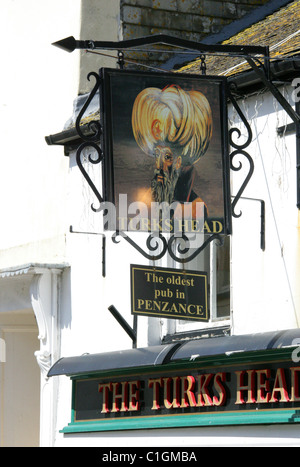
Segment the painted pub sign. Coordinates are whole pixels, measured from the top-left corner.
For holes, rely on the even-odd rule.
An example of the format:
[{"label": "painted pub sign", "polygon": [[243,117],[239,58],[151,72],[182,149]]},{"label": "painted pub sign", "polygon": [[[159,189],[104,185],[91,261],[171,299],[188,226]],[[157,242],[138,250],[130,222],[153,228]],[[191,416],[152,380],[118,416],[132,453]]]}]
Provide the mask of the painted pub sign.
[{"label": "painted pub sign", "polygon": [[115,224],[105,223],[108,230],[159,232],[190,231],[205,234],[230,234],[230,204],[227,128],[226,78],[220,77],[185,75],[174,73],[157,73],[109,69],[100,69],[102,82],[100,99],[101,121],[103,130],[102,145],[104,156],[104,199],[115,206]]}]

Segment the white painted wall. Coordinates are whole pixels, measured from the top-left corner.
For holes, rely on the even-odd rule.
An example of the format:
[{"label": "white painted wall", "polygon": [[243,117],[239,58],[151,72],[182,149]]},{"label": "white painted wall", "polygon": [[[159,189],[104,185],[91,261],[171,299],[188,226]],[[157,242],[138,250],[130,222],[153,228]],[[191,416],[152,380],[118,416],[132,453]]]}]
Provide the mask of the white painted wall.
[{"label": "white painted wall", "polygon": [[[237,213],[241,210],[243,214],[240,218],[233,221],[233,239],[232,272],[234,333],[238,334],[286,329],[297,327],[300,314],[299,289],[297,285],[300,279],[299,272],[300,259],[299,254],[299,212],[296,206],[296,141],[295,134],[282,138],[277,135],[277,128],[289,122],[286,114],[271,95],[265,94],[240,103],[250,123],[253,134],[253,143],[246,149],[252,157],[255,165],[254,174],[242,196],[266,200],[266,249],[264,253],[259,249],[260,235],[260,203],[242,200],[236,209]],[[236,156],[235,165],[241,160],[244,171],[232,173],[233,188],[231,193],[236,194],[248,169],[248,162]],[[282,91],[290,101],[291,88]],[[235,120],[234,113],[231,118]],[[241,131],[245,131],[241,125]]]},{"label": "white painted wall", "polygon": [[80,23],[80,0],[2,0],[0,7],[0,38],[2,46],[1,60],[2,68],[0,79],[0,115],[1,147],[0,158],[1,162],[0,181],[0,268],[9,267],[34,261],[39,262],[61,261],[65,254],[65,206],[68,168],[68,161],[62,155],[62,147],[50,147],[45,143],[44,136],[62,131],[68,117],[72,112],[74,98],[77,92],[78,74],[78,56],[65,53],[50,44],[69,35],[78,36]]},{"label": "white painted wall", "polygon": [[[50,44],[69,35],[78,36],[80,24],[80,0],[2,0],[0,7],[1,70],[0,83],[0,125],[1,139],[0,162],[0,270],[7,269],[31,263],[58,263],[66,261],[65,251],[66,213],[68,161],[63,155],[63,148],[47,146],[44,136],[62,131],[68,117],[73,112],[73,101],[76,96],[78,79],[78,56],[65,54]],[[0,362],[1,446],[52,445],[51,429],[53,412],[48,414],[55,395],[53,390],[48,398],[49,392],[36,359],[44,357],[38,353],[42,342],[43,346],[51,330],[46,318],[52,323],[55,319],[51,305],[51,297],[55,291],[52,286],[49,303],[43,303],[42,307],[47,313],[50,308],[50,316],[40,316],[39,330],[31,306],[28,285],[23,276],[15,283],[8,273],[8,278],[0,279],[0,319],[1,337],[5,342],[6,351],[5,362]],[[16,322],[16,314],[21,310],[22,319],[28,315],[32,318],[34,332],[29,332],[23,321]],[[56,358],[57,344],[54,338],[48,346]],[[42,405],[42,415],[40,420],[40,398]],[[33,292],[39,291],[37,286]],[[48,330],[42,329],[41,324]]]}]

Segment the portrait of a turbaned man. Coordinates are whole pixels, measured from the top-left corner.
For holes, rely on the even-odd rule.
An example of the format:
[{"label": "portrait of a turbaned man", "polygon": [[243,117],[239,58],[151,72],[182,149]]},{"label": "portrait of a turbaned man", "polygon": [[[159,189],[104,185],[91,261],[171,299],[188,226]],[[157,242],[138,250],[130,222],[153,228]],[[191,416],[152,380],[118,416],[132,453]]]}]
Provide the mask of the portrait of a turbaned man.
[{"label": "portrait of a turbaned man", "polygon": [[171,205],[170,222],[158,225],[161,231],[172,231],[175,227],[172,222],[175,218],[180,220],[179,230],[198,232],[200,228],[202,233],[228,233],[229,201],[226,94],[223,79],[169,73],[146,73],[130,71],[102,69],[103,83],[101,97],[101,110],[104,140],[104,174],[105,200],[115,203],[117,215],[117,229],[123,230],[153,231],[153,206],[163,211]]}]

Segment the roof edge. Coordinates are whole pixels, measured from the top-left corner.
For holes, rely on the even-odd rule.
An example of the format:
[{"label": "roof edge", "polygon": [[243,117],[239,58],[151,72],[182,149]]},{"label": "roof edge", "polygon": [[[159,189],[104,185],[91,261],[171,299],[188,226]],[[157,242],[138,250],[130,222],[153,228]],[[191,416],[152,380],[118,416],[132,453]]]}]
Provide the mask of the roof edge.
[{"label": "roof edge", "polygon": [[[270,0],[267,4],[259,6],[241,18],[230,23],[223,27],[223,29],[219,32],[201,39],[201,43],[209,45],[213,45],[224,42],[233,36],[250,27],[257,22],[261,21],[281,8],[292,2],[294,0]],[[165,69],[171,69],[190,60],[191,61],[195,60],[195,54],[191,55],[188,51],[185,55],[178,56],[174,56],[163,65],[161,67]]]},{"label": "roof edge", "polygon": [[248,13],[240,19],[236,20],[229,24],[225,26],[220,32],[203,39],[201,42],[208,44],[214,44],[217,42],[222,42],[237,34],[243,30],[264,19],[275,12],[288,4],[293,2],[293,0],[271,0],[265,4],[260,6]]}]

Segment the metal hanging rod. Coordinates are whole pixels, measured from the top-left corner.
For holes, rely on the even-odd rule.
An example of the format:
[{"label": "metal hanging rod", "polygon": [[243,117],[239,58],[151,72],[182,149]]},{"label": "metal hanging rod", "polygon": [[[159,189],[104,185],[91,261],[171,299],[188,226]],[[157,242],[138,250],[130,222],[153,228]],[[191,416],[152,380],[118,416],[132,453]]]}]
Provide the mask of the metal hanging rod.
[{"label": "metal hanging rod", "polygon": [[[161,68],[148,65],[147,65],[136,60],[131,60],[123,58],[124,63],[130,63],[136,65],[143,66],[143,67],[156,71],[167,72],[170,70],[163,69]],[[102,53],[104,52],[99,52],[88,50],[85,51],[90,54],[94,54],[103,56],[115,59],[117,60],[119,58],[110,54]]]},{"label": "metal hanging rod", "polygon": [[[162,53],[170,54],[183,55],[195,55],[195,57],[200,57],[201,53],[200,51],[182,50],[184,51],[177,50],[159,49],[139,48],[135,48],[134,52]],[[283,62],[298,62],[299,58],[294,56],[288,57],[284,55],[273,56],[275,57],[268,56],[270,57],[264,57],[264,61],[272,63],[273,62],[285,61]],[[97,54],[103,56],[110,57],[108,58],[118,59],[118,57],[113,55],[102,52],[91,50],[89,49],[85,49],[86,53],[93,54]],[[215,53],[207,53],[207,55],[217,57],[223,57],[224,53],[213,52]],[[234,58],[240,58],[245,60],[245,55],[243,54],[240,55],[235,53]],[[126,59],[127,62],[136,64],[138,62],[131,60]],[[160,69],[165,72],[169,70],[164,69]],[[118,49],[120,52],[126,49]],[[243,63],[240,63],[235,66],[239,66]]]},{"label": "metal hanging rod", "polygon": [[[135,52],[159,53],[173,54],[180,55],[195,55],[195,57],[201,56],[202,52],[203,51],[197,50],[189,50],[191,49],[177,50],[179,49],[174,50],[158,48],[154,49],[155,48],[134,47],[133,50]],[[224,55],[224,51],[223,53],[219,52],[209,52],[205,52],[207,55],[223,57]],[[245,60],[245,55],[244,53],[238,54],[240,53],[235,53],[234,56],[236,58],[244,58]],[[128,48],[125,48],[121,47],[117,50],[123,52],[128,50]],[[86,52],[92,53],[96,53],[97,52],[93,52],[93,49],[86,49]],[[101,49],[95,48],[99,51]],[[272,59],[268,57],[269,61],[270,60]],[[261,54],[257,54],[255,55],[259,55]]]},{"label": "metal hanging rod", "polygon": [[[134,48],[134,52],[162,53],[170,54],[183,55],[194,55],[198,58],[201,53],[200,51],[186,50],[176,50],[164,49],[142,48]],[[292,62],[299,61],[299,57],[291,56],[290,57],[283,54],[273,56],[265,57],[266,60],[273,61],[279,61]],[[207,52],[208,55],[219,57],[223,57],[225,53],[215,52]],[[237,53],[233,55],[236,58],[245,58],[245,54],[239,54]],[[91,53],[101,53],[99,52],[93,52],[92,50],[86,49],[86,52]],[[122,51],[127,49],[118,48],[118,50]],[[117,58],[116,56],[111,58]]]},{"label": "metal hanging rod", "polygon": [[134,323],[133,328],[129,325],[125,319],[115,307],[116,306],[112,305],[108,307],[108,309],[112,315],[118,322],[131,339],[133,348],[136,348],[137,338],[137,318],[138,317],[134,316]]},{"label": "metal hanging rod", "polygon": [[116,42],[112,41],[77,40],[72,36],[71,36],[51,44],[71,53],[76,49],[103,49],[108,50],[112,49],[117,50],[131,49],[142,45],[161,44],[170,45],[190,50],[196,50],[200,52],[212,53],[216,53],[247,56],[252,55],[261,55],[267,58],[269,57],[269,46],[263,46],[227,45],[221,45],[217,44],[209,45],[189,40],[163,34],[157,34],[159,35],[146,36],[141,38],[125,40]]}]

